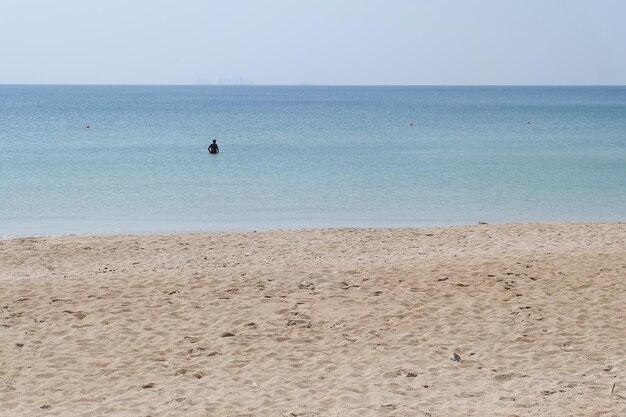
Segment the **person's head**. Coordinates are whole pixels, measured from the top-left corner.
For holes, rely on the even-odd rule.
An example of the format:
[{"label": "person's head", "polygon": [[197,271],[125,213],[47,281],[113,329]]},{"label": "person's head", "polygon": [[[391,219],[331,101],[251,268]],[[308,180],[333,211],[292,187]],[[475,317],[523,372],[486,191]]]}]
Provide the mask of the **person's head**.
[{"label": "person's head", "polygon": [[214,139],[211,141],[215,144],[216,143],[216,139]]}]

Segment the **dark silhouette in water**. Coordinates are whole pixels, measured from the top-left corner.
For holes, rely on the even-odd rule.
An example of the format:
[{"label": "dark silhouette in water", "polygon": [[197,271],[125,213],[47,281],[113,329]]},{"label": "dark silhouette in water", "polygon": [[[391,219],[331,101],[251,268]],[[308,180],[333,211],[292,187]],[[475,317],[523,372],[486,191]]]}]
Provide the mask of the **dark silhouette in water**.
[{"label": "dark silhouette in water", "polygon": [[215,139],[213,139],[213,143],[209,145],[208,150],[209,153],[212,154],[218,154],[219,152],[219,148],[217,144]]}]

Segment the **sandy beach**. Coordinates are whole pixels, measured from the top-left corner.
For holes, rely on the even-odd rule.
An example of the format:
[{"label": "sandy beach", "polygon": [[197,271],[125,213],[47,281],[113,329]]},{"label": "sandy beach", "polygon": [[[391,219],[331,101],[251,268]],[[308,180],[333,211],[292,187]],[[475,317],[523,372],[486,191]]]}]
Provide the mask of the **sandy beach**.
[{"label": "sandy beach", "polygon": [[581,224],[559,223],[531,223],[424,229],[349,229],[128,236],[71,236],[0,239],[0,416],[323,416],[626,416],[626,223]]}]

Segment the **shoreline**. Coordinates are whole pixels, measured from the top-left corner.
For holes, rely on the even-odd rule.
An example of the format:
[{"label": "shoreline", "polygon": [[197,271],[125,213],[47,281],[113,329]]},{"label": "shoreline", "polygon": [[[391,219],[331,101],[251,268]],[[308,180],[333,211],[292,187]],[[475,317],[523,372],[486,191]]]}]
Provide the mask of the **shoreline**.
[{"label": "shoreline", "polygon": [[[365,223],[353,225],[339,223],[335,225],[307,225],[301,226],[295,225],[276,226],[272,225],[268,226],[259,225],[251,226],[238,225],[231,228],[226,227],[216,228],[202,228],[198,229],[190,228],[172,229],[136,231],[113,230],[108,232],[69,232],[10,234],[4,235],[0,234],[0,240],[7,240],[18,238],[39,237],[37,238],[72,236],[86,237],[93,236],[103,237],[112,236],[142,236],[165,235],[202,234],[239,233],[286,231],[326,230],[345,229],[409,229],[442,228],[471,226],[481,223],[476,221],[471,223],[455,222],[426,221],[410,225],[400,221],[377,224],[369,224]],[[489,224],[547,223],[614,223],[618,221],[605,220],[596,222],[588,221],[566,221],[560,222],[548,221],[494,222]]]},{"label": "shoreline", "polygon": [[10,416],[67,415],[275,416],[279,415],[432,416],[495,416],[596,415],[617,416],[626,414],[626,361],[622,356],[625,322],[626,223],[515,223],[425,228],[350,228],[138,235],[19,237],[0,241],[0,402]]},{"label": "shoreline", "polygon": [[106,232],[71,232],[4,235],[0,235],[0,241],[27,238],[51,238],[74,237],[80,238],[99,237],[105,238],[110,237],[133,236],[141,237],[162,236],[229,234],[237,234],[279,232],[303,232],[321,230],[412,230],[435,229],[447,229],[477,226],[536,225],[573,225],[626,224],[626,220],[592,220],[556,221],[551,220],[539,221],[518,221],[486,222],[482,220],[470,223],[453,222],[449,223],[439,223],[420,225],[396,225],[350,226],[275,227],[265,227],[233,229],[212,229],[188,230],[129,232],[120,231]]}]

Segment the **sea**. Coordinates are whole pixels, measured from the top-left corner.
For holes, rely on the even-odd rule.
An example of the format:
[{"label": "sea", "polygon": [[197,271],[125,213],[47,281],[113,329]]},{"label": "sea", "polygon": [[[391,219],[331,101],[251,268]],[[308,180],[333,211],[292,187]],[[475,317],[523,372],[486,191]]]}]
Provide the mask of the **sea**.
[{"label": "sea", "polygon": [[[124,86],[0,85],[0,236],[230,231],[332,227],[415,227],[531,221],[626,221],[626,87],[538,87],[284,86]],[[221,153],[210,156],[206,147],[216,138]]]}]

